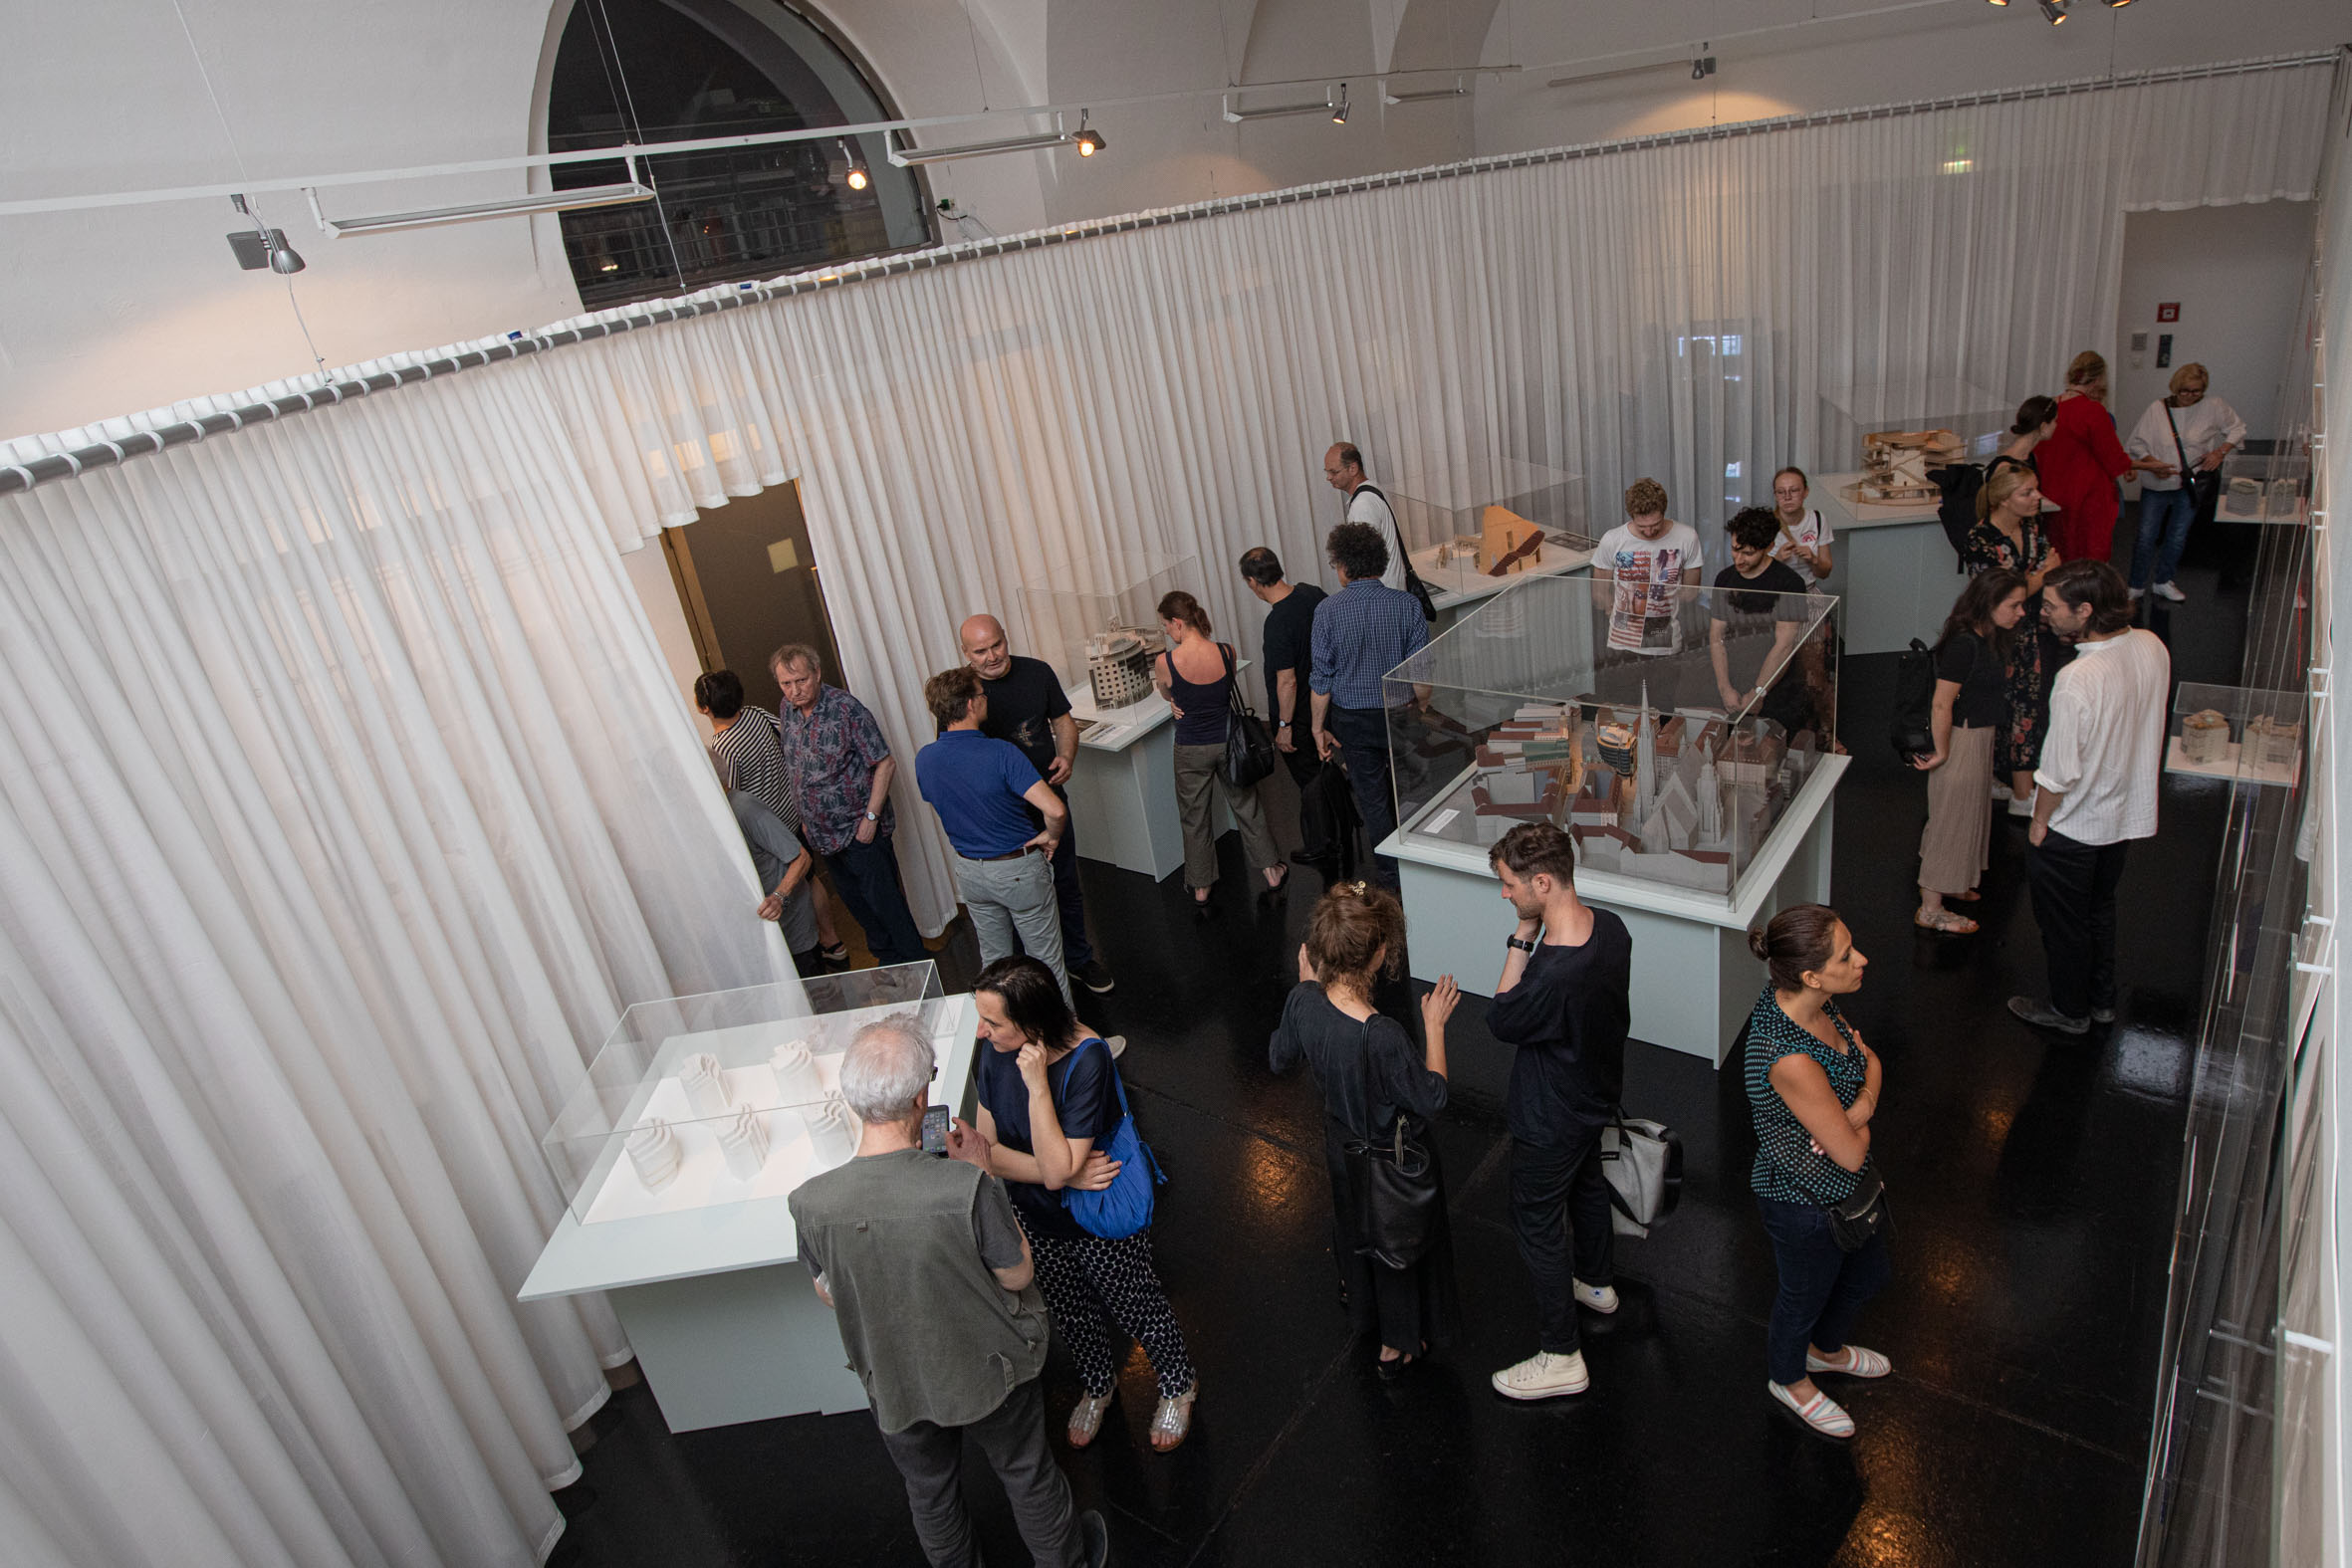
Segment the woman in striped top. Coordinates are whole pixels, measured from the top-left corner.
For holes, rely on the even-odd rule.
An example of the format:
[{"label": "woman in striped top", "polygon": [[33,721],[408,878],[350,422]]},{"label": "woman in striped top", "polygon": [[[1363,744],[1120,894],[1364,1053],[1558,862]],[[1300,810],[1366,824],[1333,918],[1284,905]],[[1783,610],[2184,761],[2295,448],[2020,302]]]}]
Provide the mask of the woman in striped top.
[{"label": "woman in striped top", "polygon": [[[786,779],[779,722],[775,715],[762,708],[747,707],[741,678],[729,669],[706,672],[696,680],[694,692],[697,709],[713,722],[714,734],[707,749],[715,759],[725,759],[739,788],[773,811],[796,836],[804,838],[800,805]],[[836,932],[831,901],[823,882],[812,876],[808,883],[816,911],[821,957],[829,968],[847,968],[850,955]]]},{"label": "woman in striped top", "polygon": [[1784,909],[1750,937],[1753,952],[1768,966],[1770,978],[1749,1020],[1745,1078],[1759,1146],[1752,1183],[1774,1253],[1779,1283],[1767,1333],[1767,1391],[1817,1433],[1841,1440],[1853,1435],[1852,1419],[1811,1381],[1817,1371],[1877,1379],[1892,1370],[1887,1357],[1847,1342],[1859,1309],[1887,1283],[1889,1265],[1882,1233],[1851,1253],[1839,1248],[1825,1208],[1852,1194],[1871,1157],[1870,1123],[1879,1099],[1881,1063],[1843,1016],[1834,998],[1858,991],[1867,962],[1834,911],[1817,904]]}]

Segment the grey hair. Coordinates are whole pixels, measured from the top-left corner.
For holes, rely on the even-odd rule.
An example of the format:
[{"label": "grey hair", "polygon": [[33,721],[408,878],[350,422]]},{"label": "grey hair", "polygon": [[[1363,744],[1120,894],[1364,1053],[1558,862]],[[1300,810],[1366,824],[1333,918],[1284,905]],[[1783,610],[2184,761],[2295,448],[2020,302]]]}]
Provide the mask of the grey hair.
[{"label": "grey hair", "polygon": [[916,1096],[926,1091],[936,1072],[934,1047],[910,1016],[890,1016],[860,1027],[842,1056],[839,1078],[840,1094],[850,1109],[866,1122],[895,1123],[903,1120]]}]

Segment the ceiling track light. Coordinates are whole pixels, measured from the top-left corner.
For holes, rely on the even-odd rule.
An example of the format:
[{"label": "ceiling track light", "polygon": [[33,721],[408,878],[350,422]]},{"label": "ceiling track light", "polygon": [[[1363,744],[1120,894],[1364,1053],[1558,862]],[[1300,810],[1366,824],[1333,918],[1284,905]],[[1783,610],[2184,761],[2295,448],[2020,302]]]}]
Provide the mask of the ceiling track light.
[{"label": "ceiling track light", "polygon": [[870,181],[869,171],[863,159],[852,147],[848,137],[839,138],[838,146],[845,164],[844,184],[852,191],[861,192],[868,188]]},{"label": "ceiling track light", "polygon": [[2052,26],[2062,25],[2067,19],[2069,0],[2038,0],[2038,8]]},{"label": "ceiling track light", "polygon": [[1079,128],[1072,142],[1081,157],[1090,157],[1104,149],[1107,144],[1106,139],[1099,132],[1089,128],[1087,121],[1088,111],[1081,109]]},{"label": "ceiling track light", "polygon": [[1469,91],[1463,79],[1457,76],[1453,87],[1404,93],[1387,92],[1384,86],[1382,101],[1384,105],[1393,106],[1410,103],[1429,102],[1467,97]]},{"label": "ceiling track light", "polygon": [[230,232],[226,237],[241,268],[245,270],[270,270],[288,276],[306,269],[305,260],[288,244],[283,230],[267,228],[252,210],[245,195],[230,196],[235,211],[252,220],[253,229]]},{"label": "ceiling track light", "polygon": [[329,218],[321,208],[316,187],[303,187],[318,228],[336,238],[361,234],[399,231],[496,218],[582,210],[656,200],[659,192],[639,179],[635,154],[625,154],[621,157],[629,177],[623,184],[549,191],[505,200],[347,218]]},{"label": "ceiling track light", "polygon": [[1232,104],[1232,92],[1221,96],[1222,118],[1229,123],[1241,123],[1255,120],[1319,113],[1329,115],[1335,122],[1344,123],[1346,84],[1336,84],[1336,91],[1327,88],[1323,102],[1273,106],[1239,111]]}]

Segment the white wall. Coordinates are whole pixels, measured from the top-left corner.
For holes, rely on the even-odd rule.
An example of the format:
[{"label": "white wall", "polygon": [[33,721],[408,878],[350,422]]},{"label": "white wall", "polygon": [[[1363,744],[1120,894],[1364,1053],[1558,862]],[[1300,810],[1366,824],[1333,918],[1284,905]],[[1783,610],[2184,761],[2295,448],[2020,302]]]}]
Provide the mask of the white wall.
[{"label": "white wall", "polygon": [[[1233,126],[1219,119],[1214,98],[1096,112],[1111,148],[1101,159],[1033,155],[934,166],[930,182],[997,231],[1507,150],[1726,119],[2326,45],[2347,31],[2339,0],[2277,0],[2225,10],[2157,1],[2114,11],[2079,0],[2077,20],[2053,31],[2021,4],[1999,10],[1974,1],[1716,45],[1721,74],[1700,88],[1674,70],[1574,90],[1543,87],[1558,63],[1636,47],[1676,54],[1735,19],[1742,28],[1854,9],[1854,0],[1620,0],[1571,6],[1513,0],[819,0],[904,113],[915,115],[1411,67],[1519,61],[1532,70],[1480,84],[1473,104],[1384,107],[1360,84],[1345,127],[1318,116]],[[187,33],[167,0],[17,1],[5,27],[17,69],[0,99],[0,194],[11,200],[515,155],[540,146],[545,64],[570,0],[183,1]],[[0,436],[49,431],[311,369],[284,279],[236,270],[222,237],[236,222],[218,198],[0,220]],[[320,354],[331,366],[547,323],[579,312],[555,219],[506,220],[332,242],[312,228],[297,196],[263,203],[311,263],[292,283]],[[329,211],[349,214],[488,199],[526,188],[520,173],[331,191]],[[944,141],[1013,133],[1017,120],[932,132]]]},{"label": "white wall", "polygon": [[[2172,369],[2156,364],[2160,334],[2174,334],[2172,368],[2195,359],[2208,366],[2212,390],[2240,412],[2252,437],[2275,437],[2280,373],[2289,360],[2289,340],[2311,264],[2315,214],[2313,203],[2279,201],[2252,205],[2131,214],[2127,220],[2112,406],[2126,429],[2148,404],[2166,393]],[[2178,323],[2158,323],[2158,306],[2167,301],[2181,304]],[[2149,333],[2148,351],[2136,357],[2129,349],[2131,333]]]}]

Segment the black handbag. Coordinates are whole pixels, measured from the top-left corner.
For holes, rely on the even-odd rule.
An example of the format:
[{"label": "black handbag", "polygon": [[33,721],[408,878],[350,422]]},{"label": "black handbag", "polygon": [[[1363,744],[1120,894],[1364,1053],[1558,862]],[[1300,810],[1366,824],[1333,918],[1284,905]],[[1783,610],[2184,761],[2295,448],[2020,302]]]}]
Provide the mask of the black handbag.
[{"label": "black handbag", "polygon": [[1875,1164],[1871,1162],[1860,1174],[1853,1190],[1846,1198],[1824,1206],[1834,1240],[1842,1251],[1852,1252],[1862,1249],[1875,1237],[1892,1234],[1892,1222],[1884,1184]]},{"label": "black handbag", "polygon": [[1277,765],[1277,751],[1270,731],[1241,695],[1231,649],[1222,643],[1218,646],[1226,661],[1229,710],[1224,756],[1218,772],[1235,788],[1249,788],[1271,775]]},{"label": "black handbag", "polygon": [[1444,1200],[1442,1185],[1430,1152],[1406,1136],[1401,1112],[1386,1139],[1349,1140],[1342,1147],[1353,1191],[1353,1206],[1358,1253],[1392,1269],[1411,1268],[1427,1253],[1436,1233]]},{"label": "black handbag", "polygon": [[2163,402],[2176,451],[2181,463],[2180,476],[2184,487],[2189,493],[2192,505],[2192,526],[2213,520],[2217,508],[2222,476],[2219,469],[2205,470],[2192,468],[2179,431],[2169,396]]}]

